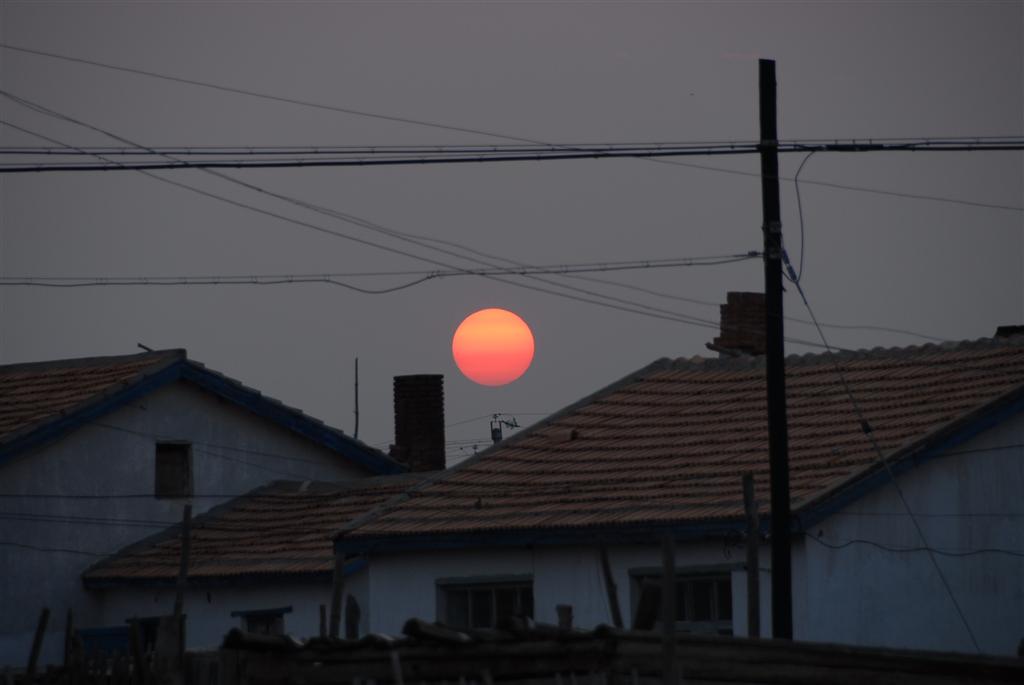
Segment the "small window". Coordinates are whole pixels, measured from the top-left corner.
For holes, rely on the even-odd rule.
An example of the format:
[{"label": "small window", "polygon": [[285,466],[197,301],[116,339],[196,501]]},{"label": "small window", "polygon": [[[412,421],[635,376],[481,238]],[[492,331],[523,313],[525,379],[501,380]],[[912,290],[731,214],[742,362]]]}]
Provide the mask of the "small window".
[{"label": "small window", "polygon": [[155,475],[155,496],[159,498],[175,498],[190,497],[193,492],[192,461],[191,444],[183,442],[165,442],[156,444]]},{"label": "small window", "polygon": [[533,595],[532,580],[499,580],[491,582],[456,581],[438,582],[439,616],[442,622],[456,629],[495,628],[503,618],[511,616],[533,617]]},{"label": "small window", "polygon": [[[726,635],[733,635],[732,613],[731,578],[729,573],[707,573],[695,574],[683,572],[677,574],[675,592],[675,609],[677,629],[683,632]],[[660,596],[661,576],[658,572],[632,572],[634,603],[639,607],[641,591],[651,590]],[[660,622],[660,615],[656,621]]]},{"label": "small window", "polygon": [[241,617],[241,628],[247,632],[265,635],[281,635],[285,634],[284,614],[292,612],[292,607],[284,607],[281,608],[239,611],[232,612],[232,617]]}]

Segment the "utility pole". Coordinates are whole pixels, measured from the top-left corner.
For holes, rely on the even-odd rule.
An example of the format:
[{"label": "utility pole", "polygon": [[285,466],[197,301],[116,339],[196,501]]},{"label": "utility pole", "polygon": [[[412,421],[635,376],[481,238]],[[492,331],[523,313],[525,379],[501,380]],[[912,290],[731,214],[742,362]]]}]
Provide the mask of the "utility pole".
[{"label": "utility pole", "polygon": [[792,590],[788,446],[785,378],[782,273],[782,242],[778,163],[778,141],[776,119],[776,84],[774,60],[760,59],[759,64],[759,98],[761,174],[763,221],[766,316],[766,351],[767,397],[769,441],[772,568],[771,572],[772,634],[773,638],[792,639]]}]

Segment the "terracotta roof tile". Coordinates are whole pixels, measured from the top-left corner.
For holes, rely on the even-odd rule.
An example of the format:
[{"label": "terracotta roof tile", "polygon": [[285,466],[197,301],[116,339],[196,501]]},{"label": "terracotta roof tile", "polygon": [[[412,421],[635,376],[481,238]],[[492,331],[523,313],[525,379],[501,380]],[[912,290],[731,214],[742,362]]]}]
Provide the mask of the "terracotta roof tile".
[{"label": "terracotta roof tile", "polygon": [[[742,517],[741,473],[753,471],[762,507],[766,506],[768,472],[766,398],[763,360],[706,360],[697,358],[655,363],[454,468],[411,489],[405,497],[345,529],[344,539],[471,533],[506,530],[583,527],[637,523],[672,523]],[[835,358],[885,454],[907,448],[955,421],[1024,386],[1024,338],[842,353]],[[844,388],[834,361],[824,354],[787,358],[787,383],[792,505],[797,509],[877,464],[877,455]]]},{"label": "terracotta roof tile", "polygon": [[[188,574],[190,579],[291,574],[331,573],[334,564],[331,538],[338,528],[357,516],[363,514],[422,479],[425,473],[367,478],[339,484],[279,481],[237,498],[193,520]],[[180,530],[175,527],[122,550],[85,571],[82,576],[87,581],[171,580],[177,577],[181,550]]]},{"label": "terracotta roof tile", "polygon": [[184,352],[179,349],[119,357],[102,357],[0,366],[0,445],[72,410],[76,409],[174,361],[184,357]]}]

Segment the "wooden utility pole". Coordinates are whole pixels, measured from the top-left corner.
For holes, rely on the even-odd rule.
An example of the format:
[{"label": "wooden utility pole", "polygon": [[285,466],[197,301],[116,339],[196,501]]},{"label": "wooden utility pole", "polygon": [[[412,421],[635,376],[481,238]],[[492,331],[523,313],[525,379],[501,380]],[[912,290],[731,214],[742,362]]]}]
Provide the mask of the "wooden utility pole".
[{"label": "wooden utility pole", "polygon": [[676,584],[675,561],[675,542],[670,532],[666,532],[662,542],[662,589],[661,593],[662,609],[661,613],[663,637],[663,680],[666,685],[678,685],[675,654],[676,630]]},{"label": "wooden utility pole", "polygon": [[746,473],[742,478],[744,503],[747,525],[746,556],[747,591],[747,637],[760,637],[760,601],[759,568],[759,546],[760,540],[758,506],[755,498],[753,473]]},{"label": "wooden utility pole", "polygon": [[616,628],[623,628],[623,621],[618,598],[617,589],[612,572],[607,547],[604,543],[599,546],[599,553],[605,589],[613,623]]},{"label": "wooden utility pole", "polygon": [[49,608],[43,608],[40,615],[34,635],[31,647],[30,654],[26,671],[26,677],[25,681],[28,685],[32,685],[34,680],[38,662],[50,614]]},{"label": "wooden utility pole", "polygon": [[344,593],[344,558],[343,554],[339,552],[335,552],[335,564],[332,583],[332,591],[329,618],[329,627],[328,634],[330,638],[340,638],[342,598]]},{"label": "wooden utility pole", "polygon": [[759,64],[759,91],[760,145],[765,275],[767,398],[769,443],[772,568],[771,574],[772,620],[772,634],[773,638],[792,639],[792,599],[790,513],[787,420],[785,380],[782,275],[782,238],[778,162],[778,143],[776,119],[776,84],[774,60],[760,59]]},{"label": "wooden utility pole", "polygon": [[184,508],[182,525],[181,548],[179,571],[176,584],[176,590],[174,606],[174,615],[178,620],[182,616],[184,605],[184,596],[187,579],[187,572],[189,560],[191,530],[191,522],[192,504],[186,504]]}]

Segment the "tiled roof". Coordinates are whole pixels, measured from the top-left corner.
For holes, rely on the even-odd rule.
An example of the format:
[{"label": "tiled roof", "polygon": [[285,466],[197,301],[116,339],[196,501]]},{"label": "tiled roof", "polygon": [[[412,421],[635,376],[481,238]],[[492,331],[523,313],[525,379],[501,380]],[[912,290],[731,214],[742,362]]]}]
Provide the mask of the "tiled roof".
[{"label": "tiled roof", "polygon": [[0,461],[55,438],[140,396],[172,382],[186,381],[330,450],[373,474],[390,474],[403,472],[405,468],[381,452],[306,414],[187,357],[185,350],[164,350],[133,355],[73,359],[0,366]]},{"label": "tiled roof", "polygon": [[0,444],[6,443],[23,434],[122,388],[185,357],[184,350],[167,350],[126,356],[98,357],[0,366]]},{"label": "tiled roof", "polygon": [[[366,516],[344,528],[338,543],[347,548],[428,537],[436,543],[446,536],[586,529],[597,527],[687,525],[742,517],[741,474],[753,471],[762,513],[767,509],[768,465],[765,371],[763,358],[730,360],[692,358],[659,361],[560,412],[533,427],[409,491],[374,516]],[[1024,336],[1010,339],[843,353],[833,359],[824,354],[788,357],[786,367],[792,504],[795,510],[834,494],[838,488],[877,470],[878,458],[839,377],[837,361],[884,454],[897,460],[1012,393],[1024,395]]]},{"label": "tiled roof", "polygon": [[[188,575],[190,580],[291,575],[331,574],[334,564],[331,537],[341,525],[373,508],[422,479],[424,473],[366,478],[343,483],[277,481],[219,506],[193,520]],[[82,573],[86,584],[140,581],[168,582],[176,579],[179,569],[181,549],[180,527],[176,526],[132,545],[105,559]]]}]

